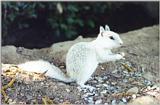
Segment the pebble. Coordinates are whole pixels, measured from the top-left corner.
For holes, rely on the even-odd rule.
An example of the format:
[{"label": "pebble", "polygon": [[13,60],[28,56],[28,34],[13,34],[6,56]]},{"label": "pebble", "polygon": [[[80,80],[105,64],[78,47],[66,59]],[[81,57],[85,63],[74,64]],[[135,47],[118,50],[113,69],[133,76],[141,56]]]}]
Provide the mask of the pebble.
[{"label": "pebble", "polygon": [[97,92],[94,96],[98,96]]},{"label": "pebble", "polygon": [[87,101],[88,101],[89,104],[94,104],[93,98],[91,97],[89,97]]},{"label": "pebble", "polygon": [[118,83],[116,82],[111,82],[112,85],[116,85]]},{"label": "pebble", "polygon": [[68,89],[65,90],[69,93],[71,91]]},{"label": "pebble", "polygon": [[11,103],[14,101],[12,99],[8,99],[8,102]]},{"label": "pebble", "polygon": [[83,95],[82,98],[86,98],[87,97],[95,95],[92,93],[87,93]]},{"label": "pebble", "polygon": [[123,75],[116,74],[112,74],[114,77],[119,78]]},{"label": "pebble", "polygon": [[101,70],[104,70],[105,68],[101,66]]},{"label": "pebble", "polygon": [[104,103],[104,105],[110,105],[108,103]]},{"label": "pebble", "polygon": [[114,92],[116,91],[116,87],[112,86],[111,86],[107,89]]},{"label": "pebble", "polygon": [[135,99],[136,97],[135,93],[134,95],[133,93],[132,98]]},{"label": "pebble", "polygon": [[44,82],[39,83],[42,85],[44,85]]},{"label": "pebble", "polygon": [[124,70],[123,73],[128,74],[128,71]]},{"label": "pebble", "polygon": [[96,88],[98,88],[102,87],[102,84],[98,84],[97,86],[96,84]]},{"label": "pebble", "polygon": [[118,72],[117,68],[116,70],[113,70],[112,72],[113,74]]},{"label": "pebble", "polygon": [[125,103],[121,101],[118,105],[125,105],[127,104],[123,104]]},{"label": "pebble", "polygon": [[153,84],[152,89],[155,89],[160,90],[160,87],[156,86],[158,85],[154,85]]},{"label": "pebble", "polygon": [[103,86],[108,88],[110,86],[107,84],[103,84]]},{"label": "pebble", "polygon": [[137,77],[141,77],[143,75],[140,73],[135,73],[136,78]]},{"label": "pebble", "polygon": [[137,94],[138,92],[138,87],[132,87],[134,88],[130,88],[127,92],[129,93],[133,93]]},{"label": "pebble", "polygon": [[102,92],[101,90],[101,94],[106,94],[107,92],[107,90],[103,90]]},{"label": "pebble", "polygon": [[123,80],[124,84],[125,83],[129,81],[126,79]]},{"label": "pebble", "polygon": [[65,86],[67,84],[60,82],[56,84],[60,86]]},{"label": "pebble", "polygon": [[151,85],[152,84],[151,81],[147,80],[144,80],[144,83],[147,85]]},{"label": "pebble", "polygon": [[27,95],[29,96],[26,96],[28,100],[31,100],[33,97],[31,95]]},{"label": "pebble", "polygon": [[155,78],[151,72],[147,72],[142,75],[145,79],[152,81],[154,81]]},{"label": "pebble", "polygon": [[112,102],[112,105],[116,105],[117,104],[116,100],[112,100],[111,104]]},{"label": "pebble", "polygon": [[92,83],[96,83],[95,84],[99,82],[97,80],[93,80]]},{"label": "pebble", "polygon": [[102,76],[104,77],[101,79],[106,80],[109,78],[107,76]]},{"label": "pebble", "polygon": [[159,105],[159,101],[154,98],[155,97],[147,96],[142,96],[140,97],[139,97],[130,102],[128,105]]},{"label": "pebble", "polygon": [[102,103],[102,99],[98,99],[100,100],[96,100],[95,103],[96,104],[101,104]]},{"label": "pebble", "polygon": [[98,79],[98,82],[102,83],[103,82],[104,82],[102,78],[100,76]]},{"label": "pebble", "polygon": [[123,97],[122,100],[125,104],[127,101],[125,97]]}]

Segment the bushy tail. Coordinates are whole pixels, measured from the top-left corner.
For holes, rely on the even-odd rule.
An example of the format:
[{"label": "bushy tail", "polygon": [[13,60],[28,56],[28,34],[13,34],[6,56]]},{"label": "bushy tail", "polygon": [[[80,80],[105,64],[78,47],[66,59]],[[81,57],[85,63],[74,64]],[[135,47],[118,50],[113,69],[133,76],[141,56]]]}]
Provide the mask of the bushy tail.
[{"label": "bushy tail", "polygon": [[44,74],[47,76],[52,77],[50,78],[55,78],[55,79],[68,83],[68,82],[72,82],[75,80],[73,80],[66,75],[57,67],[53,65],[46,61],[42,60],[37,60],[39,61],[31,61],[24,63],[18,65],[18,67],[25,71],[31,72],[44,73],[46,71],[48,71]]}]

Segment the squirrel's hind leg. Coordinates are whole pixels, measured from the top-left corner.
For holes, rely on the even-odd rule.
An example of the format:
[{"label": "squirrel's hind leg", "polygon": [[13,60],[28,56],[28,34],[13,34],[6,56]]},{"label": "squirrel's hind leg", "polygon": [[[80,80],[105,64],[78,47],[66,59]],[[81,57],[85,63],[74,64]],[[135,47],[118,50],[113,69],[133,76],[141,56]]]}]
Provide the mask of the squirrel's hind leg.
[{"label": "squirrel's hind leg", "polygon": [[82,66],[84,67],[79,70],[77,71],[79,71],[76,79],[77,84],[81,86],[83,88],[87,88],[92,91],[92,90],[96,89],[94,87],[86,85],[85,84],[89,79],[95,71],[98,65],[98,62],[97,64],[95,57],[94,59],[93,57],[88,60],[91,62],[88,62],[84,65],[86,66]]},{"label": "squirrel's hind leg", "polygon": [[92,73],[87,74],[89,75],[83,75],[85,74],[81,75],[81,78],[78,78],[76,81],[78,85],[82,88],[86,88],[90,90],[91,91],[95,90],[97,88],[87,85],[85,85],[85,84],[89,78],[90,78]]}]

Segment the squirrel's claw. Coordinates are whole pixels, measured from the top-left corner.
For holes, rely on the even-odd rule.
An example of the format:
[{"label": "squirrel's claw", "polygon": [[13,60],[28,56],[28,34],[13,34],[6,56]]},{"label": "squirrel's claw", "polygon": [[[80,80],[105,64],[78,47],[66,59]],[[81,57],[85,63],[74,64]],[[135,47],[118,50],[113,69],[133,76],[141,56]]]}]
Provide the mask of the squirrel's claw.
[{"label": "squirrel's claw", "polygon": [[118,54],[122,55],[124,57],[126,55],[124,54],[126,53],[122,52]]}]

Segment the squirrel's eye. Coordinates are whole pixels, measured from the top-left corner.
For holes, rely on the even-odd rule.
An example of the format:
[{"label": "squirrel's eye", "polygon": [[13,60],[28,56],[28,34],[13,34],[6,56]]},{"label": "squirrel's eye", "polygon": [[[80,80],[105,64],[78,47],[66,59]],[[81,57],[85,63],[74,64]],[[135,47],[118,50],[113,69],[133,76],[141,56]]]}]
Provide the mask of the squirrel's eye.
[{"label": "squirrel's eye", "polygon": [[114,40],[113,36],[108,37],[113,40]]}]

